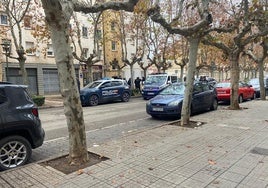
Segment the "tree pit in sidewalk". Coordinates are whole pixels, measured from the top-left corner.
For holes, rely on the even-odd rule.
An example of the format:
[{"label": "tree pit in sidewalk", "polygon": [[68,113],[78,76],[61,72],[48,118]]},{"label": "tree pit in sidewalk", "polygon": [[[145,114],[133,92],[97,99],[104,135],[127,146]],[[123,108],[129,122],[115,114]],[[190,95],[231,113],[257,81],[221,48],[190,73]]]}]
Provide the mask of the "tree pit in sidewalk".
[{"label": "tree pit in sidewalk", "polygon": [[88,152],[88,158],[89,158],[88,162],[77,164],[71,165],[73,164],[69,164],[69,155],[66,155],[62,156],[40,163],[38,163],[42,166],[48,166],[53,168],[57,170],[62,172],[67,175],[73,173],[73,172],[77,172],[79,174],[83,173],[83,169],[94,165],[106,160],[110,159],[109,158],[90,152]]},{"label": "tree pit in sidewalk", "polygon": [[197,121],[190,121],[189,124],[185,125],[182,126],[181,123],[181,121],[176,121],[171,123],[168,125],[181,126],[179,127],[192,128],[196,128],[200,127],[205,124],[207,124],[205,122]]}]

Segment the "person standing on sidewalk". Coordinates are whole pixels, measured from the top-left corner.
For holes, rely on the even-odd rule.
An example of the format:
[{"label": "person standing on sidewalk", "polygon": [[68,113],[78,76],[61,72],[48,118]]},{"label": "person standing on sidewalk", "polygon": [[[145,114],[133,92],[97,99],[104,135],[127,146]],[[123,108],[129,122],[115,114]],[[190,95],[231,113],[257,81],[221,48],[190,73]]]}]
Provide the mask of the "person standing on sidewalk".
[{"label": "person standing on sidewalk", "polygon": [[141,83],[141,79],[138,77],[137,77],[134,82],[135,84],[135,88],[141,93],[140,87]]}]

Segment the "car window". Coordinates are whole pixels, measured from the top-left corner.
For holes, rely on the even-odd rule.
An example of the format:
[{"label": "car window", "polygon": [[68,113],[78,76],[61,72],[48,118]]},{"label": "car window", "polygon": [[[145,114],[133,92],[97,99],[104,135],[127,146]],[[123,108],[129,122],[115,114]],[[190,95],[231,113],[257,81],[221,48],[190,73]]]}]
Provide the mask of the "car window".
[{"label": "car window", "polygon": [[85,86],[85,88],[95,88],[101,84],[103,82],[99,81],[94,81],[96,82],[93,82]]},{"label": "car window", "polygon": [[106,82],[101,85],[102,88],[111,87],[112,85],[110,81]]},{"label": "car window", "polygon": [[6,102],[7,100],[7,98],[5,92],[3,88],[0,88],[0,105]]},{"label": "car window", "polygon": [[148,76],[146,79],[145,84],[158,84],[156,83],[163,85],[161,84],[165,84],[167,80],[167,76],[165,75],[162,76],[158,75],[154,75],[152,76]]},{"label": "car window", "polygon": [[209,91],[210,89],[209,85],[205,83],[203,83],[201,84],[203,91]]},{"label": "car window", "polygon": [[120,81],[112,81],[112,86],[121,86],[122,84],[122,82]]},{"label": "car window", "polygon": [[223,82],[221,83],[217,83],[216,86],[218,88],[227,88],[231,86],[231,83],[227,82]]},{"label": "car window", "polygon": [[169,76],[169,81],[170,79],[171,83],[176,83],[178,81],[176,76]]},{"label": "car window", "polygon": [[161,90],[160,95],[182,95],[184,94],[185,86],[182,84],[173,84],[167,87],[162,91]]},{"label": "car window", "polygon": [[202,85],[199,83],[198,83],[194,85],[194,92],[200,93],[201,91],[202,93]]}]

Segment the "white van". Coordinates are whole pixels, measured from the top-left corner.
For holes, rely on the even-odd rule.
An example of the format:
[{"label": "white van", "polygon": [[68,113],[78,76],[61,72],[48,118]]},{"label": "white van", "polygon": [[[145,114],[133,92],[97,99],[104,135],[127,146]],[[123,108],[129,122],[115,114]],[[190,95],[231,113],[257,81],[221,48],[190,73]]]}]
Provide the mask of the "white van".
[{"label": "white van", "polygon": [[151,74],[146,77],[142,90],[142,95],[144,99],[149,99],[154,97],[155,96],[166,87],[170,84],[173,83],[178,82],[179,78],[175,75],[169,75],[165,73],[157,73],[155,74]]}]

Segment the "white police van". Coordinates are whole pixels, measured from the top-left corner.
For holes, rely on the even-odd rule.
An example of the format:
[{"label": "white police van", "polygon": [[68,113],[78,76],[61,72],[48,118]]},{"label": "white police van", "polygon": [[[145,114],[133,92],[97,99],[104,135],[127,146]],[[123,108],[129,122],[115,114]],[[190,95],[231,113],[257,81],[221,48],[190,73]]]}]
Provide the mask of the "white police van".
[{"label": "white police van", "polygon": [[143,84],[142,93],[142,95],[144,99],[148,99],[152,98],[165,88],[170,84],[173,83],[178,82],[178,77],[175,75],[169,75],[165,73],[156,73],[154,74],[149,74],[146,78]]}]

